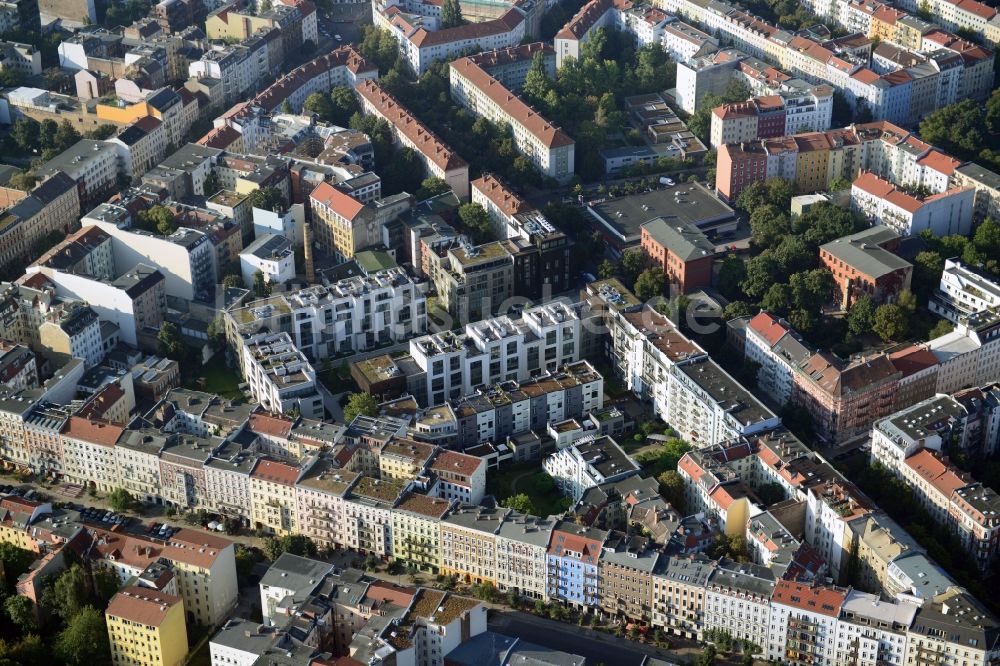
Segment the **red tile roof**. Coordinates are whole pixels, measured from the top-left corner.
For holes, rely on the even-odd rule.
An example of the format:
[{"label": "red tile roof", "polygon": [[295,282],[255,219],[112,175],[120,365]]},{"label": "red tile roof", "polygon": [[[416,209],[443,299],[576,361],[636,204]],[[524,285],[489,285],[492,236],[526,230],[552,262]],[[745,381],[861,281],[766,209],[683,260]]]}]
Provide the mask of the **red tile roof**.
[{"label": "red tile roof", "polygon": [[353,220],[364,208],[364,204],[337,189],[327,182],[323,182],[312,191],[309,196],[311,200],[318,202],[331,209],[342,217],[348,220]]},{"label": "red tile roof", "polygon": [[462,76],[500,107],[506,115],[520,124],[544,145],[553,148],[574,144],[574,139],[540,115],[469,58],[461,58],[450,63],[450,68]]},{"label": "red tile roof", "polygon": [[929,449],[921,449],[921,450],[907,458],[904,463],[918,475],[925,480],[946,497],[950,497],[954,491],[972,483],[973,479],[965,473],[961,473],[944,461]]},{"label": "red tile roof", "polygon": [[772,603],[776,603],[832,617],[838,617],[842,606],[846,599],[847,591],[833,587],[812,587],[802,584],[785,580],[781,580],[776,583],[771,599]]},{"label": "red tile roof", "polygon": [[497,206],[507,217],[534,210],[534,206],[520,197],[497,178],[488,173],[471,183],[472,187],[479,191]]},{"label": "red tile roof", "polygon": [[106,611],[106,615],[128,620],[144,626],[158,627],[164,619],[168,610],[181,602],[181,597],[166,594],[156,589],[136,586],[128,586],[119,591],[111,600]]},{"label": "red tile roof", "polygon": [[926,346],[920,345],[911,345],[910,347],[890,354],[889,357],[894,367],[901,372],[903,377],[907,377],[934,366],[938,364],[938,359]]},{"label": "red tile roof", "polygon": [[260,412],[250,414],[249,423],[249,429],[255,433],[263,435],[268,435],[284,439],[288,439],[295,421],[286,417]]},{"label": "red tile roof", "polygon": [[469,164],[449,146],[410,113],[410,111],[387,92],[375,81],[370,79],[359,82],[355,91],[376,110],[377,114],[385,118],[395,130],[409,139],[420,153],[444,171],[466,168]]},{"label": "red tile roof", "polygon": [[123,427],[104,421],[76,416],[72,416],[65,424],[62,432],[63,436],[109,447],[113,447],[124,431]]},{"label": "red tile roof", "polygon": [[751,319],[747,326],[767,341],[769,345],[773,347],[785,334],[789,332],[789,328],[782,324],[778,318],[763,310]]},{"label": "red tile roof", "polygon": [[283,485],[294,486],[298,478],[301,468],[276,461],[261,459],[255,467],[250,476],[254,478],[269,482],[278,483]]},{"label": "red tile roof", "polygon": [[474,474],[484,463],[483,459],[458,452],[445,450],[439,453],[431,465],[430,469],[437,471],[446,471],[456,474],[468,477]]}]

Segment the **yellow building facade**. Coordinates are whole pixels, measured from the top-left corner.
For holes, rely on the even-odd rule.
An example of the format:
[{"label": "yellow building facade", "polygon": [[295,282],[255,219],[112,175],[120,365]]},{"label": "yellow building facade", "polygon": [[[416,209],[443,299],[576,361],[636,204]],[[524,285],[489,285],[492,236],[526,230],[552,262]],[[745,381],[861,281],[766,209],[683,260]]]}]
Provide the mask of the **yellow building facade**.
[{"label": "yellow building facade", "polygon": [[182,598],[163,593],[153,588],[130,586],[119,591],[112,599],[105,614],[113,664],[117,666],[178,666],[184,663],[188,645]]}]

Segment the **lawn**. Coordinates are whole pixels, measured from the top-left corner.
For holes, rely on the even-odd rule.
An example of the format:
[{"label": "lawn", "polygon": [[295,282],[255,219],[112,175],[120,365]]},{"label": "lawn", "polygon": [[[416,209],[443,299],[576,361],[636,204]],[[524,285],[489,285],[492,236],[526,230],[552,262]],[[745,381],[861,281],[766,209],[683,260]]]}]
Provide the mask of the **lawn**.
[{"label": "lawn", "polygon": [[[198,372],[194,374],[193,378],[184,383],[187,388],[215,394],[227,399],[242,399],[243,395],[238,387],[241,380],[237,371],[231,369],[226,366],[223,354],[218,353],[210,361],[202,366]],[[202,384],[201,379],[205,379]]]},{"label": "lawn", "polygon": [[[544,516],[561,513],[567,510],[570,499],[559,492],[552,477],[542,470],[539,462],[530,462],[508,467],[503,472],[488,474],[488,491],[501,502],[514,494],[523,493],[529,497],[537,515]],[[514,479],[518,479],[516,489],[512,488]]]}]

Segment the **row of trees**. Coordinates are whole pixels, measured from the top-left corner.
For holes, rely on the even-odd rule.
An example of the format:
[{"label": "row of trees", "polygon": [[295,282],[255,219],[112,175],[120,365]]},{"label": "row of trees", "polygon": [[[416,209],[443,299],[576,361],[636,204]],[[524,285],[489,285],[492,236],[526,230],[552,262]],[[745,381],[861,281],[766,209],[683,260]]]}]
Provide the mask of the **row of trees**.
[{"label": "row of trees", "polygon": [[0,615],[12,630],[3,632],[12,639],[0,641],[0,664],[19,664],[27,666],[47,666],[54,661],[72,666],[110,662],[110,650],[102,611],[120,586],[117,576],[109,570],[92,568],[67,550],[65,554],[69,566],[56,576],[49,576],[43,582],[39,601],[41,622],[36,616],[33,603],[28,597],[17,594],[14,587],[18,576],[27,571],[35,555],[5,542],[0,545]]}]

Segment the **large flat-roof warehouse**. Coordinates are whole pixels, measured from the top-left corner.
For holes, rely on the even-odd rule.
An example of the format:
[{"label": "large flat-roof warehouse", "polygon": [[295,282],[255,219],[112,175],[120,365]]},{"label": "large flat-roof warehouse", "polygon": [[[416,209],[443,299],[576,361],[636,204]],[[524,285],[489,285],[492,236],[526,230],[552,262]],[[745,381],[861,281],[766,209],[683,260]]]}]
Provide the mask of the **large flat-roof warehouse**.
[{"label": "large flat-roof warehouse", "polygon": [[704,232],[724,232],[736,229],[736,218],[733,209],[699,183],[681,183],[677,185],[640,194],[605,199],[589,203],[585,206],[595,226],[606,238],[611,246],[619,252],[639,244],[642,224],[661,217],[668,223],[678,220],[697,227]]}]

